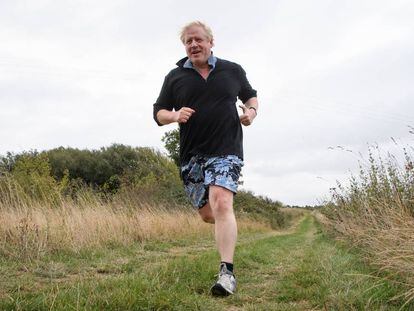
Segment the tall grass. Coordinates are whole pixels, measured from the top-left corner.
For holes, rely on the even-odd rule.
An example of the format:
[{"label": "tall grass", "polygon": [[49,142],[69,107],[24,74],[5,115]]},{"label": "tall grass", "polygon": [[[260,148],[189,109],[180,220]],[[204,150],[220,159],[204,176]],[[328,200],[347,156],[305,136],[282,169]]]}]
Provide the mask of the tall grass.
[{"label": "tall grass", "polygon": [[[121,205],[115,208],[109,205],[81,207],[70,204],[66,204],[59,208],[49,208],[42,206],[33,206],[29,208],[11,209],[0,209],[0,255],[12,258],[27,260],[36,259],[48,254],[58,251],[67,251],[78,252],[86,249],[106,247],[113,245],[121,245],[126,246],[149,241],[158,241],[194,238],[198,236],[212,235],[212,226],[202,222],[194,212],[174,209],[170,210],[166,207],[142,206],[134,210],[123,209]],[[271,231],[270,227],[266,224],[251,220],[243,217],[239,222],[239,230],[244,231]]]},{"label": "tall grass", "polygon": [[[159,241],[194,238],[213,234],[213,227],[202,222],[196,212],[189,206],[178,205],[174,203],[162,205],[153,203],[140,192],[128,191],[121,191],[116,196],[106,197],[88,188],[78,191],[77,196],[73,198],[62,195],[58,188],[54,189],[48,189],[48,195],[30,196],[12,176],[3,176],[0,180],[0,256],[24,260],[37,259],[54,252],[63,251],[77,252],[94,248],[99,248],[117,245],[127,246],[150,241]],[[264,221],[254,221],[247,217],[242,217],[239,221],[239,228],[242,232],[251,231],[271,231],[270,225]]]},{"label": "tall grass", "polygon": [[[145,242],[195,238],[201,236],[212,235],[213,227],[203,222],[187,201],[182,188],[177,167],[166,157],[150,149],[140,148],[135,149],[114,145],[111,150],[119,148],[125,149],[130,157],[139,159],[130,163],[134,169],[127,170],[120,175],[111,175],[103,185],[96,183],[87,183],[88,179],[74,178],[69,171],[63,164],[59,166],[59,178],[55,177],[47,153],[23,153],[18,156],[0,159],[0,256],[29,260],[41,257],[54,252],[63,251],[79,252],[85,250],[115,245],[127,246]],[[253,231],[267,231],[288,224],[279,211],[280,203],[245,192],[240,192],[236,197],[235,202],[240,232]],[[80,166],[84,170],[83,174],[90,179],[107,172],[84,161],[71,169],[76,173]],[[95,153],[58,149],[56,152],[66,155],[65,161],[71,158],[66,153],[71,152],[89,155],[87,159],[94,159],[104,168],[106,162]],[[125,155],[111,158],[112,166],[129,166],[123,163],[129,159]],[[8,160],[14,165],[4,165]],[[118,180],[116,187],[111,183]],[[89,174],[88,167],[94,174]]]},{"label": "tall grass", "polygon": [[413,158],[410,153],[411,149],[403,148],[404,161],[398,161],[395,156],[388,154],[384,157],[378,147],[372,147],[369,151],[368,165],[361,165],[359,175],[351,177],[349,186],[345,187],[340,184],[333,191],[332,201],[325,206],[323,211],[329,223],[338,235],[353,243],[364,251],[367,260],[374,265],[386,276],[406,288],[405,292],[400,295],[408,303],[414,299],[414,175]]}]

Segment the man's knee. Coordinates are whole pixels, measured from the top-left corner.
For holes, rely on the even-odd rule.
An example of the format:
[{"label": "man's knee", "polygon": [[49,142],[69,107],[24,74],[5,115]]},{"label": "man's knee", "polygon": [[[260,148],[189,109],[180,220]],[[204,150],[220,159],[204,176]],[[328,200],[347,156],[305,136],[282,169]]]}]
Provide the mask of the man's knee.
[{"label": "man's knee", "polygon": [[219,186],[210,186],[210,194],[209,198],[212,209],[216,213],[221,213],[232,212],[233,210],[233,199],[234,193],[229,190]]}]

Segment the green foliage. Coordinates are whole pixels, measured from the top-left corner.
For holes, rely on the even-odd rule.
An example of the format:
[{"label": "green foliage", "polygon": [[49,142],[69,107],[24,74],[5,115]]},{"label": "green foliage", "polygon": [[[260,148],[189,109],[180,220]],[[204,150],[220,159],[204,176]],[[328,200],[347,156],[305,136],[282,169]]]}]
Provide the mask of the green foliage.
[{"label": "green foliage", "polygon": [[51,169],[47,156],[44,154],[39,154],[36,152],[26,152],[19,155],[18,159],[15,161],[11,176],[19,186],[19,190],[23,192],[23,197],[28,196],[36,199],[42,202],[46,202],[54,204],[58,203],[60,198],[60,184],[50,175]]},{"label": "green foliage", "polygon": [[80,179],[85,183],[102,191],[113,194],[123,187],[132,188],[139,188],[146,191],[150,189],[155,191],[159,188],[168,188],[179,183],[179,177],[177,167],[167,158],[157,151],[150,148],[140,147],[136,148],[118,144],[114,144],[109,147],[98,150],[81,150],[62,147],[45,152],[50,160],[53,176],[58,180],[62,179],[66,171],[70,180]]},{"label": "green foliage", "polygon": [[71,148],[60,147],[60,148],[50,150],[45,152],[50,160],[53,175],[55,179],[59,180],[63,178],[65,170],[67,170],[69,174],[69,178],[72,179],[80,178],[87,184],[95,186],[103,186],[106,181],[108,181],[111,176],[117,174],[105,158],[101,155],[99,151],[82,150]]},{"label": "green foliage", "polygon": [[124,188],[123,194],[126,191],[136,192],[140,193],[142,198],[158,202],[181,204],[187,202],[180,178],[178,169],[174,162],[157,151],[150,148],[137,148],[137,164],[134,170],[128,171],[123,175],[121,184]]},{"label": "green foliage", "polygon": [[324,208],[324,212],[331,217],[335,218],[338,211],[350,211],[355,214],[365,214],[367,206],[380,214],[384,206],[391,209],[398,206],[410,211],[411,215],[414,216],[414,175],[413,162],[412,158],[406,149],[403,149],[405,162],[401,166],[396,159],[396,157],[389,154],[384,159],[377,145],[369,149],[367,165],[360,165],[359,176],[350,176],[349,186],[345,187],[338,183],[337,187],[332,189],[332,201]]},{"label": "green foliage", "polygon": [[[178,149],[179,129],[166,133],[164,140],[173,155],[174,161],[152,148],[140,147],[134,147],[117,144],[95,150],[83,150],[61,147],[40,153],[36,152],[16,154],[7,154],[1,161],[4,172],[11,169],[11,173],[22,186],[24,193],[34,198],[51,198],[56,201],[60,194],[64,195],[75,200],[80,196],[93,189],[105,199],[110,199],[114,196],[118,199],[134,197],[133,201],[163,203],[170,205],[179,205],[188,204],[188,200],[184,192],[177,165],[179,160]],[[282,204],[264,197],[256,196],[250,192],[240,191],[235,197],[235,209],[240,213],[249,213],[259,217],[268,219],[275,229],[286,225],[286,219],[278,209]]]},{"label": "green foliage", "polygon": [[61,147],[40,153],[36,152],[24,152],[20,154],[8,154],[0,159],[0,171],[4,175],[2,179],[13,178],[20,187],[23,194],[34,199],[44,200],[47,198],[55,202],[61,194],[76,200],[81,196],[93,189],[95,193],[103,198],[108,199],[119,192],[124,195],[128,192],[133,193],[134,197],[140,201],[158,202],[178,204],[183,204],[187,203],[176,164],[171,160],[159,152],[150,148],[140,147],[136,148],[118,144],[96,150],[83,150]]},{"label": "green foliage", "polygon": [[260,196],[255,196],[252,192],[248,191],[239,191],[234,198],[234,204],[236,212],[241,213],[241,214],[246,213],[268,220],[270,224],[273,229],[285,227],[287,224],[287,215],[281,212],[279,208],[283,206],[282,202],[274,201],[266,197]]},{"label": "green foliage", "polygon": [[168,152],[169,157],[173,160],[178,167],[180,166],[180,137],[179,128],[177,128],[177,129],[166,132],[162,138],[162,142],[163,141]]}]

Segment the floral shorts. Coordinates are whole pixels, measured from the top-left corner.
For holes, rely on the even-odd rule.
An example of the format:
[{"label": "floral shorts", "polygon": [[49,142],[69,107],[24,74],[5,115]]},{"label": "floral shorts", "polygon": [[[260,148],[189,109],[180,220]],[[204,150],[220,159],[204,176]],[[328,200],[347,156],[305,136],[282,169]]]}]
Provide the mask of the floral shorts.
[{"label": "floral shorts", "polygon": [[208,202],[209,186],[214,185],[223,187],[235,193],[237,192],[238,181],[240,176],[241,169],[244,164],[240,158],[234,155],[211,157],[199,156],[198,155],[192,157],[189,162],[181,167],[181,174],[184,184],[185,191],[194,207],[200,209]]}]

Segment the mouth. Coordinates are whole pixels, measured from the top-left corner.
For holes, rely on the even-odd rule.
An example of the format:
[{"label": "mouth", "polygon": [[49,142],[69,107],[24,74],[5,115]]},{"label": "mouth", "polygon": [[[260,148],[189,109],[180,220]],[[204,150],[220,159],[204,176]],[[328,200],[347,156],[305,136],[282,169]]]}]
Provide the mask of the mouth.
[{"label": "mouth", "polygon": [[193,56],[199,55],[201,52],[202,51],[192,51],[191,54]]}]

